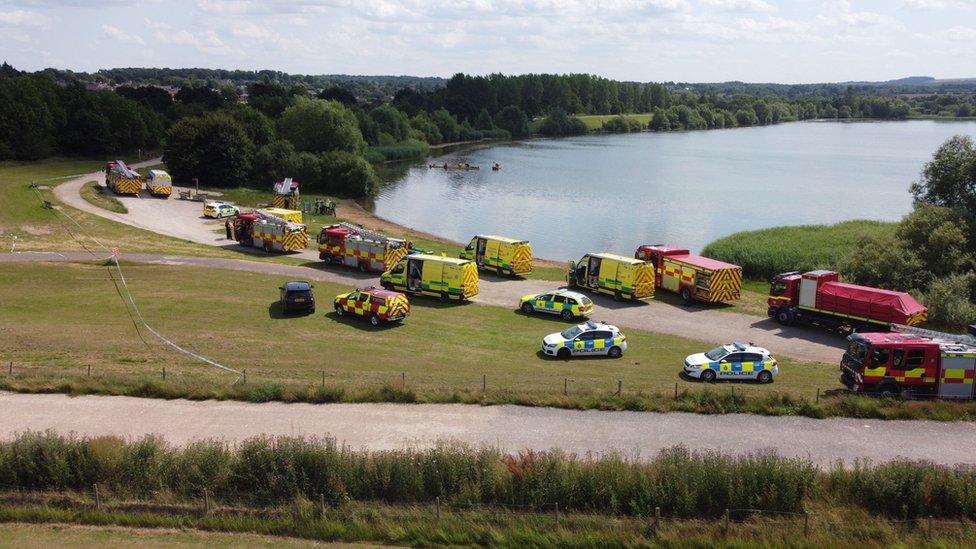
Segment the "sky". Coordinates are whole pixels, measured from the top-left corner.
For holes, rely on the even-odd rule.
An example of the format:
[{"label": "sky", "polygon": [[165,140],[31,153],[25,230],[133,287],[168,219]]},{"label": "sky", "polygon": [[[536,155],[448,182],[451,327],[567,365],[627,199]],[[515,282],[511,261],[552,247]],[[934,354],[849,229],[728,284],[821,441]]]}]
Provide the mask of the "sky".
[{"label": "sky", "polygon": [[112,67],[195,67],[237,69],[266,69],[305,74],[386,74],[448,77],[460,71],[470,74],[547,72],[552,73],[586,72],[620,80],[704,82],[728,81],[797,83],[882,80],[921,75],[943,78],[976,77],[976,0],[428,0],[174,0],[0,0],[0,59],[24,71],[51,67],[89,72]]}]

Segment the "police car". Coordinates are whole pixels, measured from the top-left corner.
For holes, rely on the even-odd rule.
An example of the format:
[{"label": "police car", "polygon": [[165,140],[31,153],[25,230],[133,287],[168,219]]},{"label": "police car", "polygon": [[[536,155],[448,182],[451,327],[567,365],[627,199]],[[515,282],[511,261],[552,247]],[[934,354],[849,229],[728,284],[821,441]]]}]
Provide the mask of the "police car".
[{"label": "police car", "polygon": [[570,327],[563,331],[545,336],[542,341],[542,352],[546,355],[561,358],[569,358],[573,356],[604,355],[614,358],[619,358],[627,348],[626,338],[617,327],[600,322],[588,322]]},{"label": "police car", "polygon": [[224,202],[216,201],[209,201],[205,203],[203,214],[206,217],[218,219],[225,217],[230,217],[239,213],[239,208],[235,205]]},{"label": "police car", "polygon": [[520,310],[527,314],[538,312],[558,315],[568,321],[576,318],[585,317],[593,312],[593,302],[587,297],[580,293],[564,289],[559,289],[552,292],[541,294],[533,294],[524,296],[520,299],[519,306]]},{"label": "police car", "polygon": [[684,363],[684,372],[687,376],[707,382],[711,382],[717,379],[737,379],[756,380],[762,383],[770,383],[778,373],[778,363],[766,349],[749,344],[734,342],[713,349],[707,352],[694,354],[687,357]]}]

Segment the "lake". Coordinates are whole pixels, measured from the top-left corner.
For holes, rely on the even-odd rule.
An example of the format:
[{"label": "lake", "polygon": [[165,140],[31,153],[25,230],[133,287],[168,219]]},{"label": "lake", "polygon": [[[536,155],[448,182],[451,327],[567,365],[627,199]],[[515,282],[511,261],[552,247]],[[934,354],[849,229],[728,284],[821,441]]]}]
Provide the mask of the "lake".
[{"label": "lake", "polygon": [[[579,257],[587,252],[610,251],[631,255],[640,243],[664,243],[699,250],[712,240],[739,231],[782,225],[832,223],[852,219],[897,220],[912,209],[908,189],[938,146],[954,134],[976,135],[976,121],[903,121],[895,122],[801,122],[762,127],[687,132],[595,135],[556,139],[537,139],[454,152],[430,159],[435,163],[467,162],[481,167],[480,171],[446,171],[417,164],[382,186],[375,200],[375,213],[388,220],[464,243],[477,233],[498,234],[531,240],[536,256],[559,260]],[[501,171],[490,170],[493,161],[501,164]]]}]

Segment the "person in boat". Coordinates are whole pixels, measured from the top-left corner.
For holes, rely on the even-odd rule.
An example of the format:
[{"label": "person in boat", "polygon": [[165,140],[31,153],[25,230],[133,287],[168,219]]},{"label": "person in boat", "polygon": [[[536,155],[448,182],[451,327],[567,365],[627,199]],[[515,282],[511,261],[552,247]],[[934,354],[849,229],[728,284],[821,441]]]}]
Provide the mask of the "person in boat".
[{"label": "person in boat", "polygon": [[494,163],[493,164],[492,168],[494,171],[498,171],[500,168],[500,164],[496,162]]}]

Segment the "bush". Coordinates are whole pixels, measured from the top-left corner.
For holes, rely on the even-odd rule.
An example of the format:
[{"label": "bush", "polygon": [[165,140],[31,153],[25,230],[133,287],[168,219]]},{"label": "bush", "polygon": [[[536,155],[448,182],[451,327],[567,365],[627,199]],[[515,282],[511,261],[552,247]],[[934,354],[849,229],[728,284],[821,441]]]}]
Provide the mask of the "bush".
[{"label": "bush", "polygon": [[237,187],[245,182],[252,169],[254,146],[238,121],[224,113],[211,113],[202,117],[184,118],[172,126],[166,136],[163,157],[169,171],[177,181],[188,182],[197,177],[201,185],[216,187]]},{"label": "bush", "polygon": [[617,133],[638,132],[642,130],[643,126],[639,121],[620,115],[603,122],[601,130],[609,133]]},{"label": "bush", "polygon": [[929,320],[934,323],[949,327],[957,328],[976,322],[976,307],[971,300],[971,289],[976,279],[976,275],[970,273],[953,275],[934,280],[923,297],[923,301],[929,309]]},{"label": "bush", "polygon": [[318,154],[300,153],[294,157],[289,167],[289,172],[301,182],[304,190],[310,193],[337,196],[360,197],[371,193],[377,184],[377,178],[370,164],[361,156],[342,151],[334,151]]},{"label": "bush", "polygon": [[299,97],[293,105],[284,110],[280,121],[281,135],[292,143],[298,151],[318,152],[339,151],[358,153],[362,151],[365,145],[356,116],[346,107],[339,102]]},{"label": "bush", "polygon": [[544,120],[539,128],[539,134],[552,137],[578,135],[587,133],[587,127],[583,121],[573,116],[569,116],[564,110],[557,108]]}]

